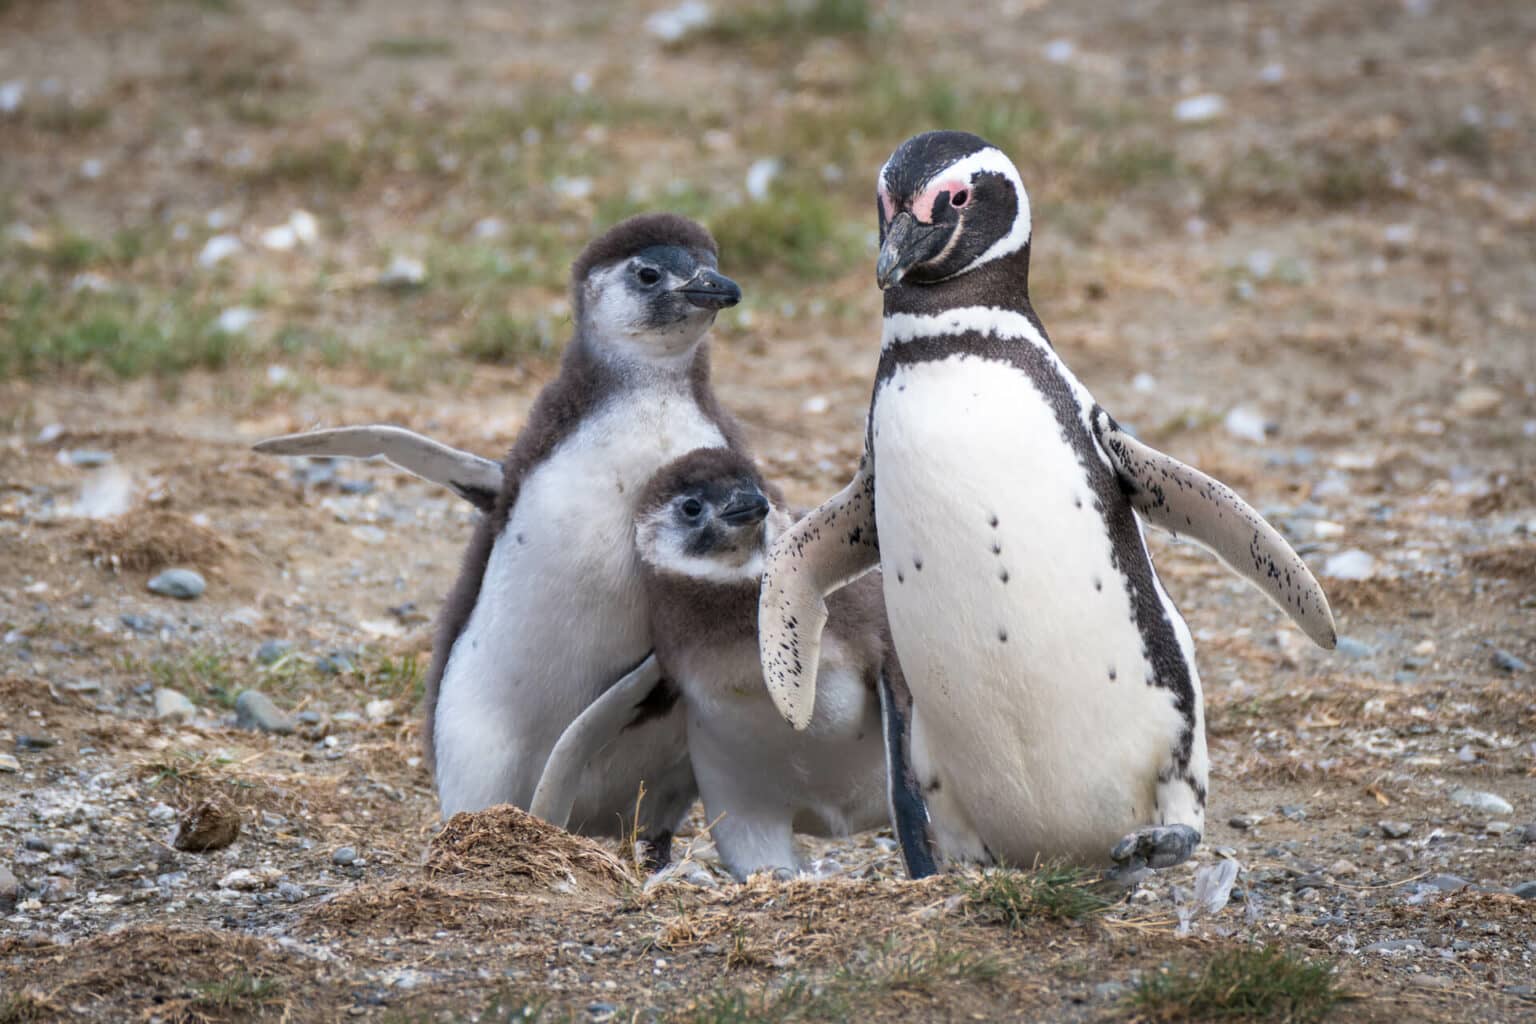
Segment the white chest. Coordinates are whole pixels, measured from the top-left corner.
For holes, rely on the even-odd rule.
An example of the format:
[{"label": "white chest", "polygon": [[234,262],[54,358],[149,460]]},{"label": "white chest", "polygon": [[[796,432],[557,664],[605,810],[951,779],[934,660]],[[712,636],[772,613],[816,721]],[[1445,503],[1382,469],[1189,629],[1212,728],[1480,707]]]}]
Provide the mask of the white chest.
[{"label": "white chest", "polygon": [[439,786],[444,805],[481,806],[501,799],[526,805],[550,748],[567,725],[599,694],[642,658],[650,646],[649,627],[632,539],[635,502],[647,479],[666,462],[694,448],[723,445],[724,437],[687,396],[643,395],[615,404],[589,420],[525,477],[516,503],[486,565],[477,602],[452,651],[442,682],[436,725]]},{"label": "white chest", "polygon": [[[913,694],[918,770],[938,773],[972,819],[997,822],[986,838],[994,853],[1016,860],[1048,833],[1069,848],[1080,841],[1090,846],[1149,812],[1156,778],[1184,724],[1169,691],[1148,684],[1152,671],[1109,536],[1078,451],[1066,441],[1052,405],[1026,374],[997,362],[959,356],[900,367],[879,392],[872,413],[877,516],[887,608],[898,653]],[[1010,823],[998,821],[997,808],[1008,807]]]}]

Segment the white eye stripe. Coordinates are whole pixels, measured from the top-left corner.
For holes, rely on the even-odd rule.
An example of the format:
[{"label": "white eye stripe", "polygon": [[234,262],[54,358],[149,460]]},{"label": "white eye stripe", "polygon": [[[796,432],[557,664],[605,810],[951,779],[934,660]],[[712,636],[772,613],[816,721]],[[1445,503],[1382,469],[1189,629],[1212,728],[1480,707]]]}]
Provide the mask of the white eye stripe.
[{"label": "white eye stripe", "polygon": [[949,277],[958,276],[980,265],[1017,251],[1031,240],[1031,212],[1027,191],[1015,166],[1006,155],[994,147],[988,147],[965,157],[936,172],[924,184],[924,190],[933,182],[953,177],[974,183],[977,176],[984,173],[996,174],[1008,179],[1013,185],[1018,203],[1018,209],[1009,231],[976,259]]}]

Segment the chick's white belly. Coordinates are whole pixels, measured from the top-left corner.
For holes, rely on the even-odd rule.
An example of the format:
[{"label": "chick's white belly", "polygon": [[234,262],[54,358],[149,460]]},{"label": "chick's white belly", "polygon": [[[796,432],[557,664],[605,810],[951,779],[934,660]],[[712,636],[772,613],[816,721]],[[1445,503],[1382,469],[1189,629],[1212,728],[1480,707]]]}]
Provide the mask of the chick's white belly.
[{"label": "chick's white belly", "polygon": [[878,701],[843,658],[842,646],[834,638],[823,649],[823,668],[812,726],[804,732],[794,730],[776,711],[762,681],[755,640],[742,646],[741,657],[731,660],[737,671],[721,672],[727,662],[699,659],[676,674],[688,707],[688,741],[700,790],[709,816],[769,817],[791,825],[796,832],[818,835],[841,835],[882,825],[886,820],[883,746]]},{"label": "chick's white belly", "polygon": [[[444,816],[507,801],[527,808],[551,748],[571,721],[650,651],[649,624],[633,548],[633,501],[644,481],[665,461],[694,447],[724,443],[717,429],[693,410],[695,422],[652,433],[637,425],[628,433],[600,423],[589,427],[529,474],[486,566],[479,597],[443,674],[435,725],[438,790]],[[627,732],[591,761],[569,819],[572,829],[619,833],[623,814],[633,814],[637,785],[643,780],[653,809],[665,793],[681,786],[691,800],[684,715],[674,713]]]},{"label": "chick's white belly", "polygon": [[895,643],[913,698],[913,762],[922,784],[940,783],[929,805],[941,838],[947,813],[963,819],[994,857],[1021,865],[1043,856],[1103,860],[1116,839],[1153,819],[1157,777],[1186,726],[1170,691],[1149,684],[1153,672],[1086,475],[1043,396],[1025,375],[975,358],[904,366],[878,394],[873,414],[877,515],[887,607]]}]

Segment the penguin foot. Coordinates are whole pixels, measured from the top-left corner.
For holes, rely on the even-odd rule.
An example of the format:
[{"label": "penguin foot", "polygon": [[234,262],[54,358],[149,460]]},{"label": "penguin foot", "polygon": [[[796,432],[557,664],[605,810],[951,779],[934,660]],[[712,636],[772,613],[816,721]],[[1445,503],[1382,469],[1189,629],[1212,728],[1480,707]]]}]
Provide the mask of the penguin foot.
[{"label": "penguin foot", "polygon": [[1177,825],[1148,827],[1129,834],[1117,843],[1111,852],[1111,858],[1116,866],[1111,873],[1118,876],[1143,869],[1162,869],[1174,866],[1190,858],[1201,840],[1201,834],[1189,825]]}]

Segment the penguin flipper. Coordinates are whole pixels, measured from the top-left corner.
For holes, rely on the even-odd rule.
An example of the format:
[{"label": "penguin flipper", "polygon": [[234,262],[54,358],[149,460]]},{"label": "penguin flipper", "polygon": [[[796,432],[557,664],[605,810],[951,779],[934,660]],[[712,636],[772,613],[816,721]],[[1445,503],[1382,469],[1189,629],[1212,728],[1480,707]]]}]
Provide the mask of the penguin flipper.
[{"label": "penguin flipper", "polygon": [[448,487],[482,511],[489,511],[502,487],[503,477],[501,464],[449,446],[403,428],[385,425],[374,425],[321,430],[282,436],[261,441],[252,447],[263,454],[363,458],[382,457],[392,464],[426,481]]},{"label": "penguin flipper", "polygon": [[662,678],[662,671],[654,653],[650,653],[641,663],[609,688],[581,713],[565,730],[550,753],[529,807],[531,814],[559,827],[566,828],[577,794],[582,774],[590,760],[613,740],[638,717],[650,712],[642,706]]},{"label": "penguin flipper", "polygon": [[1336,646],[1336,627],[1326,594],[1307,565],[1277,530],[1230,488],[1204,473],[1146,445],[1127,434],[1104,409],[1095,407],[1092,420],[1097,439],[1116,471],[1135,510],[1152,525],[1194,541],[1212,552],[1233,571],[1256,585],[1319,646],[1331,650]]},{"label": "penguin flipper", "polygon": [[777,537],[765,561],[759,600],[759,645],[764,677],[771,696],[782,716],[798,731],[807,728],[813,715],[821,638],[828,614],[824,596],[858,578],[878,563],[879,553],[874,512],[874,476],[867,453],[850,485]]}]

